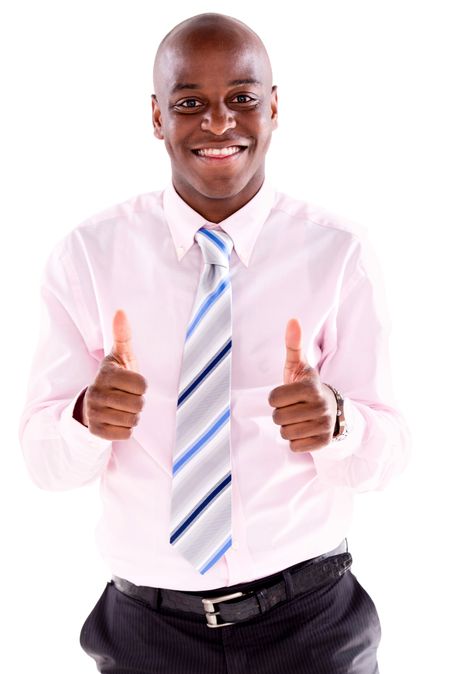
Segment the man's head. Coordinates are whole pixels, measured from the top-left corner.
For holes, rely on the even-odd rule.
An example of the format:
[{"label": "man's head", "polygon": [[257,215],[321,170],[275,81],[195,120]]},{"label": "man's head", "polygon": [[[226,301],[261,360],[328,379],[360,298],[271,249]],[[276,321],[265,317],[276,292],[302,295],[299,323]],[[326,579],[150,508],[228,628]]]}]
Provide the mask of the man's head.
[{"label": "man's head", "polygon": [[[272,85],[272,72],[269,58],[261,40],[249,27],[236,19],[221,14],[207,13],[192,17],[175,26],[159,45],[155,59],[153,75],[154,89],[152,100],[154,132],[157,138],[163,139],[171,160],[173,185],[184,200],[210,220],[218,222],[248,202],[261,187],[265,173],[265,156],[270,144],[272,131],[277,125],[277,87]],[[202,156],[197,150],[204,148],[223,148],[240,147],[238,153],[222,158]]]}]

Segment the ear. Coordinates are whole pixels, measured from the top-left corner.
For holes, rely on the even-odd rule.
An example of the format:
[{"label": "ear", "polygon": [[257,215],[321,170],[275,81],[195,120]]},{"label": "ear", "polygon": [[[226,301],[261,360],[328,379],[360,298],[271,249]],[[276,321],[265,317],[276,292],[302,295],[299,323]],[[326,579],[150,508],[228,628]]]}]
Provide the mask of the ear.
[{"label": "ear", "polygon": [[154,131],[154,135],[159,139],[164,139],[164,136],[162,128],[161,117],[161,111],[155,94],[151,94],[152,102],[152,119]]},{"label": "ear", "polygon": [[272,130],[276,129],[278,126],[278,106],[277,89],[277,85],[273,85],[272,88],[271,100],[271,104],[272,116],[271,115],[272,123]]}]

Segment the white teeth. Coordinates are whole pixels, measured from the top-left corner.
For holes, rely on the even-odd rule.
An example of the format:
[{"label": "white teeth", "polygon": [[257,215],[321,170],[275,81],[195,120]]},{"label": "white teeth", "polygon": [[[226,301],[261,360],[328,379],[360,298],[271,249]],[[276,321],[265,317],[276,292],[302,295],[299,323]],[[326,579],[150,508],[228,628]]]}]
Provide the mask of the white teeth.
[{"label": "white teeth", "polygon": [[241,148],[238,146],[233,146],[226,148],[205,148],[197,150],[195,152],[201,156],[226,156],[234,154],[240,151]]}]

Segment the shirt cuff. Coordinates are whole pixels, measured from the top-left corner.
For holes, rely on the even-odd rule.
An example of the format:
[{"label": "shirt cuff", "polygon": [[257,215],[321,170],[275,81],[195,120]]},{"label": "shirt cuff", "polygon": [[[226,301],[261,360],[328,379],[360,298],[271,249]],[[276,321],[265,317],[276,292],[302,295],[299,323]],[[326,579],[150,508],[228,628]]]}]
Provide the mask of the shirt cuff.
[{"label": "shirt cuff", "polygon": [[59,430],[63,439],[69,446],[77,445],[77,453],[81,458],[84,453],[87,460],[93,461],[93,454],[101,455],[112,446],[112,441],[98,436],[91,433],[89,429],[73,417],[73,412],[78,398],[86,387],[83,387],[69,404],[61,412],[59,423]]}]

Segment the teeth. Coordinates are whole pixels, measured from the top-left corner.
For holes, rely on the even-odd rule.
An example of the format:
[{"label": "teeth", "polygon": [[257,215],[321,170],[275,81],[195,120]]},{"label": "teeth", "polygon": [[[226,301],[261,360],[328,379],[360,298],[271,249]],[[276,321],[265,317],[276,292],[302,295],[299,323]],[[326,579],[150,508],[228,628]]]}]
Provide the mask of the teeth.
[{"label": "teeth", "polygon": [[217,149],[219,148],[205,148],[194,151],[199,155],[202,156],[228,156],[236,153],[240,151],[240,146],[233,146],[232,147]]}]

